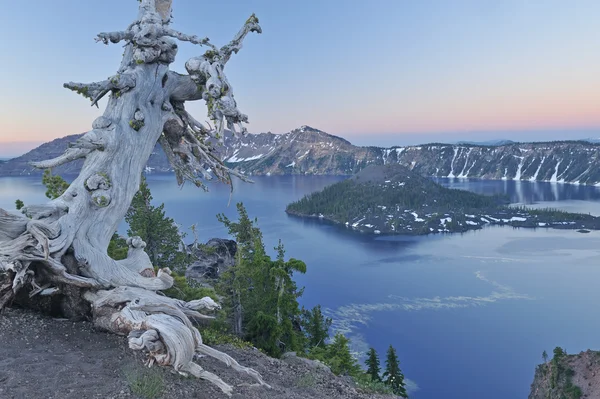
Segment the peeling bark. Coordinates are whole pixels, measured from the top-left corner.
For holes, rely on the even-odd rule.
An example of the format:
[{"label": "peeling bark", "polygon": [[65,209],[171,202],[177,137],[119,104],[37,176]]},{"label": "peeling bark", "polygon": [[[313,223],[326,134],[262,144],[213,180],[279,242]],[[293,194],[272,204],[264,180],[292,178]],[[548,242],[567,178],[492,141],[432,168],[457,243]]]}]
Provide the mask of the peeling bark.
[{"label": "peeling bark", "polygon": [[[93,122],[92,129],[57,158],[32,164],[39,168],[51,168],[81,158],[85,158],[82,170],[62,196],[45,204],[26,207],[21,215],[0,210],[0,309],[10,304],[20,291],[28,297],[67,298],[75,304],[70,311],[84,317],[89,309],[96,325],[114,333],[128,335],[131,349],[149,351],[149,364],[157,363],[211,381],[229,395],[233,388],[192,361],[196,353],[211,356],[252,377],[261,385],[268,386],[255,371],[241,366],[228,356],[206,346],[190,319],[211,319],[198,310],[210,311],[219,306],[208,298],[188,303],[158,295],[155,291],[171,288],[173,281],[169,269],[162,269],[155,275],[150,259],[144,250],[146,244],[138,237],[129,238],[127,259],[114,261],[107,254],[108,243],[127,211],[140,183],[140,176],[156,143],[161,143],[174,169],[179,184],[189,181],[203,188],[202,180],[214,178],[231,185],[231,175],[243,176],[227,168],[215,154],[214,139],[222,140],[224,126],[238,125],[242,134],[247,117],[238,110],[231,87],[223,71],[232,54],[238,52],[248,32],[262,32],[254,14],[230,43],[219,49],[203,38],[178,32],[169,27],[172,0],[141,0],[138,18],[125,31],[98,34],[97,40],[106,44],[125,41],[125,52],[118,73],[104,81],[89,83],[67,83],[63,86],[90,99],[93,105],[109,93],[108,103],[103,115]],[[211,48],[203,56],[191,58],[185,65],[190,75],[182,75],[168,70],[178,51],[175,39]],[[202,125],[185,110],[185,101],[206,100],[215,129]],[[82,306],[76,301],[85,301],[88,305]]]}]

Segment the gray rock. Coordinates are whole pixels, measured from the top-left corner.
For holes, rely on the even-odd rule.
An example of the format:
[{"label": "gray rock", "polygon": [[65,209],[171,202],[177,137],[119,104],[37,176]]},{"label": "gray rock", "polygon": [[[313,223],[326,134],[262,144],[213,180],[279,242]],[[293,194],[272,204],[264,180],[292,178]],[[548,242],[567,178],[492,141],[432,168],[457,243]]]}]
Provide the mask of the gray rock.
[{"label": "gray rock", "polygon": [[237,244],[234,240],[214,238],[209,240],[206,244],[192,247],[190,247],[197,260],[189,266],[186,272],[186,277],[201,281],[214,280],[219,278],[222,273],[235,264],[235,256],[237,249]]}]

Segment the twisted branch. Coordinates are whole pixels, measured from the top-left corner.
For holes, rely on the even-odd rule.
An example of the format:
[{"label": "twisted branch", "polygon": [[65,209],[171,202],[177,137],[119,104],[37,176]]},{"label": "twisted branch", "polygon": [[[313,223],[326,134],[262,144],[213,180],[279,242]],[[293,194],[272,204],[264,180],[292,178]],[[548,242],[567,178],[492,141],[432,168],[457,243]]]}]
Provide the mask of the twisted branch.
[{"label": "twisted branch", "polygon": [[224,69],[232,54],[238,52],[242,47],[244,38],[251,32],[261,33],[262,29],[258,23],[258,18],[253,14],[247,21],[231,42],[218,50],[213,48],[201,56],[192,58],[186,62],[185,66],[191,78],[198,86],[203,88],[202,92],[203,98],[206,102],[210,119],[215,123],[215,130],[208,133],[222,144],[224,139],[224,129],[226,125],[237,136],[236,125],[239,129],[241,134],[246,134],[246,129],[242,123],[248,123],[248,117],[239,111],[233,93],[232,87],[224,73]]},{"label": "twisted branch", "polygon": [[159,140],[168,159],[175,171],[178,184],[182,185],[185,181],[189,181],[197,186],[206,190],[205,186],[201,179],[211,180],[214,175],[220,181],[229,185],[233,188],[231,176],[235,176],[246,182],[251,182],[246,176],[225,166],[216,153],[216,148],[211,144],[205,143],[205,138],[210,135],[210,131],[194,118],[184,109],[183,104],[177,104],[171,115],[171,123],[165,123],[164,131]]},{"label": "twisted branch", "polygon": [[105,143],[100,132],[95,130],[91,130],[69,146],[63,154],[53,159],[34,162],[29,162],[33,167],[41,169],[53,168],[79,159],[84,158],[94,151],[103,151],[104,149]]},{"label": "twisted branch", "polygon": [[[157,364],[167,366],[171,366],[179,373],[185,375],[189,373],[198,378],[206,379],[217,386],[230,397],[233,388],[217,376],[204,370],[193,360],[196,353],[213,357],[239,372],[244,373],[258,382],[261,386],[270,387],[255,370],[242,366],[228,355],[204,345],[200,333],[189,320],[189,316],[206,318],[211,316],[201,315],[191,309],[200,304],[209,304],[209,309],[214,309],[218,306],[208,297],[199,301],[187,302],[157,295],[151,292],[128,287],[122,287],[112,290],[86,294],[86,299],[90,301],[97,314],[103,314],[102,309],[111,310],[97,322],[112,331],[118,331],[122,334],[128,334],[129,348],[136,350],[146,350],[149,356],[148,365]],[[122,306],[120,311],[113,310]]]},{"label": "twisted branch", "polygon": [[221,59],[223,65],[225,65],[229,60],[233,52],[237,54],[242,47],[243,41],[248,33],[253,32],[262,33],[262,28],[260,27],[258,18],[253,13],[248,19],[244,25],[236,35],[232,41],[228,44],[222,47],[219,51],[219,55]]}]

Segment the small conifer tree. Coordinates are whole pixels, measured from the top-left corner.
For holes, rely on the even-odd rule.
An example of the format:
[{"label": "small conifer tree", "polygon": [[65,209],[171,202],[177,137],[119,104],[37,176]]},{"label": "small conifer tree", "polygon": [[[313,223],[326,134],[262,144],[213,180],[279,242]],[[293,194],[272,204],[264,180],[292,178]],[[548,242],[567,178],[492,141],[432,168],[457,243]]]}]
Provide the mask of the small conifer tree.
[{"label": "small conifer tree", "polygon": [[321,309],[321,305],[318,305],[309,310],[303,308],[301,313],[302,317],[301,321],[302,327],[307,337],[307,345],[309,350],[318,347],[324,347],[329,336],[329,329],[332,323],[332,319],[324,316]]},{"label": "small conifer tree", "polygon": [[369,352],[367,354],[368,358],[365,362],[367,366],[367,373],[371,378],[372,381],[381,381],[380,372],[380,362],[377,353],[374,348],[370,348]]},{"label": "small conifer tree", "polygon": [[153,198],[145,178],[142,176],[139,191],[135,194],[130,207],[125,217],[126,221],[129,225],[128,236],[139,236],[146,244],[145,249],[149,256],[154,267],[161,268],[168,267],[177,272],[184,272],[189,262],[187,255],[182,251],[183,237],[173,219],[165,215],[164,203],[156,207],[151,204]]},{"label": "small conifer tree", "polygon": [[404,376],[401,371],[399,365],[399,361],[395,349],[390,345],[387,352],[386,365],[385,371],[383,375],[384,379],[384,383],[392,388],[393,392],[397,395],[404,398],[408,398],[404,381]]},{"label": "small conifer tree", "polygon": [[328,364],[331,368],[332,372],[337,375],[344,375],[355,376],[361,373],[361,369],[356,359],[351,354],[349,346],[349,339],[339,332],[334,337],[333,342],[329,345],[328,345],[326,350],[328,359]]}]

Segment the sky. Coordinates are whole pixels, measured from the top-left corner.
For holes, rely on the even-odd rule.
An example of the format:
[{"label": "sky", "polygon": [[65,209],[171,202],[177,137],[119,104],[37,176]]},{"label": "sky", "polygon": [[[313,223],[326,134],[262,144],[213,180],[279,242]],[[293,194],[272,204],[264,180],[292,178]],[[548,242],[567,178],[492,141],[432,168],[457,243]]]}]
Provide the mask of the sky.
[{"label": "sky", "polygon": [[[218,1],[174,0],[173,28],[189,34],[208,36],[215,45],[227,44],[252,12],[258,16],[264,33],[248,35],[243,48],[227,65],[226,71],[240,109],[249,116],[248,131],[283,133],[305,124],[345,138],[358,145],[403,145],[439,141],[507,139],[527,141],[600,137],[600,2],[596,0],[505,0],[501,1],[431,0],[224,0]],[[90,107],[89,101],[62,87],[66,81],[85,82],[103,80],[117,71],[122,51],[121,45],[95,43],[97,32],[122,30],[137,17],[137,0],[53,0],[7,1],[3,2],[4,21],[0,26],[2,62],[0,72],[0,157],[14,156],[52,139],[90,130],[92,121],[103,112],[106,101],[100,101],[100,109]],[[206,49],[183,42],[172,69],[184,73],[185,60],[203,53]],[[202,121],[206,111],[203,100],[186,105]]]}]

